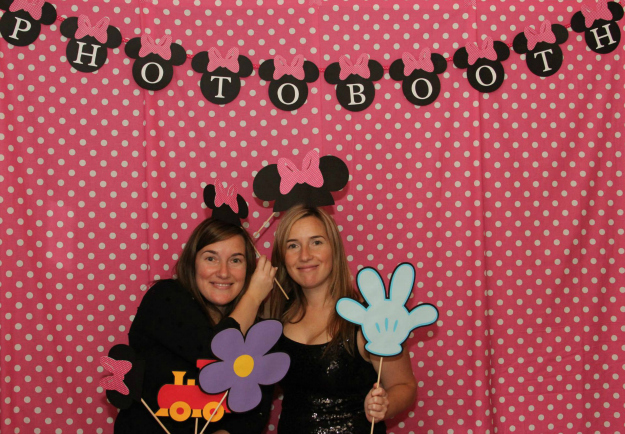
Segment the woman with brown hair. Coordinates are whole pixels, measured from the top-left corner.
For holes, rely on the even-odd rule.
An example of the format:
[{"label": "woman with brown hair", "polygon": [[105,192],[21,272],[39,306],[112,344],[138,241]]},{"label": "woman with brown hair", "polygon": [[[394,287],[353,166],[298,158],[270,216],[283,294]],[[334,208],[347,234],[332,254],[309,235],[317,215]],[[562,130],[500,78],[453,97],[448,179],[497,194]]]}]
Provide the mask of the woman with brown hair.
[{"label": "woman with brown hair", "polygon": [[[173,371],[186,372],[185,379],[197,379],[199,371],[197,364],[198,359],[215,359],[210,346],[213,336],[223,329],[234,327],[245,333],[255,322],[259,306],[271,291],[276,270],[263,255],[256,264],[254,245],[247,232],[239,226],[210,217],[198,225],[185,245],[176,267],[177,278],[158,281],[145,293],[129,332],[129,344],[146,363],[142,395],[148,406],[156,412],[159,408],[157,397],[161,386],[175,382]],[[263,389],[263,399],[257,408],[242,414],[226,413],[221,420],[209,424],[204,433],[235,434],[260,434],[267,422],[272,399],[270,387]],[[115,425],[115,434],[132,434],[164,432],[147,410],[139,403],[134,403],[132,407],[119,413]],[[185,421],[178,422],[168,418],[159,418],[171,434],[194,432],[195,414]]]},{"label": "woman with brown hair", "polygon": [[278,430],[279,434],[315,434],[326,433],[355,434],[368,433],[374,417],[376,422],[374,434],[386,433],[384,421],[411,406],[416,398],[416,384],[407,351],[395,357],[386,357],[379,387],[375,385],[380,358],[365,351],[365,341],[361,331],[338,315],[335,309],[336,302],[343,297],[358,298],[353,286],[338,227],[330,215],[321,209],[295,205],[282,217],[276,232],[272,255],[272,264],[278,268],[276,277],[289,296],[289,302],[282,297],[271,296],[271,316],[282,320],[285,334],[279,343],[280,350],[289,354],[291,363],[289,371],[281,383],[284,394]]}]

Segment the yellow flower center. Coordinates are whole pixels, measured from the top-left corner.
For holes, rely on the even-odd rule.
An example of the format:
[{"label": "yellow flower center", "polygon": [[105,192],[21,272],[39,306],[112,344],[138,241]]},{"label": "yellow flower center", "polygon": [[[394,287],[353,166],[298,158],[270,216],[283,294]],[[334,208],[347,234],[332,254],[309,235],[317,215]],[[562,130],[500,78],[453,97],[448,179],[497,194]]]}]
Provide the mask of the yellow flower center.
[{"label": "yellow flower center", "polygon": [[240,355],[235,361],[233,367],[234,371],[236,375],[243,378],[249,376],[253,370],[254,366],[254,359],[249,355]]}]

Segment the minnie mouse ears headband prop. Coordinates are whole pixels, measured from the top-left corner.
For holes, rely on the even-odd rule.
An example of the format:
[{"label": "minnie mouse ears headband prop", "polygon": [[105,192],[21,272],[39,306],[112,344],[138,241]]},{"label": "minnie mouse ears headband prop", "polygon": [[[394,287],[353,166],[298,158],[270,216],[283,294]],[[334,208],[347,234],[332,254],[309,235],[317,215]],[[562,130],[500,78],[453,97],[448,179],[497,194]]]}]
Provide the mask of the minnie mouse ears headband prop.
[{"label": "minnie mouse ears headband prop", "polygon": [[300,170],[290,159],[280,158],[277,164],[269,165],[259,171],[254,180],[253,187],[254,193],[260,200],[275,201],[273,211],[277,212],[284,211],[299,203],[312,207],[331,205],[335,203],[330,191],[337,191],[345,187],[349,178],[349,171],[346,165],[340,158],[332,156],[320,157],[318,151],[312,150],[306,154]]},{"label": "minnie mouse ears headband prop", "polygon": [[206,206],[213,210],[211,217],[236,226],[241,226],[241,219],[247,217],[249,212],[247,204],[242,196],[238,194],[235,186],[231,185],[223,188],[223,185],[219,180],[215,180],[215,184],[208,184],[204,189],[203,195]]}]

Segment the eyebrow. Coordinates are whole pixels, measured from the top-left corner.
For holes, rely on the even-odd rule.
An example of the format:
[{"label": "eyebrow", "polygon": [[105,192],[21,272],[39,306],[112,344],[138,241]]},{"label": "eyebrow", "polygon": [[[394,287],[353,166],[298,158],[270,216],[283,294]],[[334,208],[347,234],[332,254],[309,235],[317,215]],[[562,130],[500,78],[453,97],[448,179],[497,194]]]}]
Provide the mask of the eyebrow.
[{"label": "eyebrow", "polygon": [[[317,238],[325,239],[325,237],[321,235],[318,235],[310,237],[310,239],[319,239]],[[297,239],[289,239],[288,238],[287,243],[291,242],[295,242],[300,241]]]},{"label": "eyebrow", "polygon": [[[206,250],[201,253],[210,253],[219,256],[218,252],[211,250]],[[245,256],[244,253],[237,252],[237,253],[232,254],[231,257],[238,256]]]}]

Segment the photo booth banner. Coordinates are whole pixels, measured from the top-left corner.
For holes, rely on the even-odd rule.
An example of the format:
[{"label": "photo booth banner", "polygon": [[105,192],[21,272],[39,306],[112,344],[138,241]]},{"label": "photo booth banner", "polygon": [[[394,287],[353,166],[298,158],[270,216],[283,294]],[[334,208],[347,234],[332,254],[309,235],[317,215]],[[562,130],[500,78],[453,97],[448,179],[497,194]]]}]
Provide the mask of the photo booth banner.
[{"label": "photo booth banner", "polygon": [[[194,55],[186,52],[182,45],[172,42],[172,36],[168,34],[155,41],[147,32],[138,37],[128,40],[125,50],[127,56],[134,59],[132,70],[134,80],[141,88],[156,91],[166,88],[173,78],[174,67],[184,64],[187,57],[191,57],[193,71],[202,74],[200,88],[205,98],[213,104],[229,104],[238,97],[241,86],[241,78],[250,76],[253,69],[252,60],[240,54],[238,47],[231,48],[225,57],[214,47]],[[527,65],[531,72],[544,78],[557,73],[563,63],[563,54],[559,46],[569,38],[567,28],[544,19],[538,27],[526,26],[523,32],[518,34],[509,46],[488,36],[480,42],[468,43],[453,54],[453,63],[458,68],[467,70],[468,83],[479,92],[489,93],[498,90],[504,81],[505,71],[502,62],[508,59],[511,46],[517,53],[525,54]],[[86,14],[76,17],[62,18],[61,33],[69,40],[66,51],[68,63],[78,71],[90,73],[103,68],[107,59],[107,48],[117,48],[121,43],[120,30],[111,25],[108,17],[103,18],[93,26]],[[336,86],[336,97],[343,108],[356,112],[366,110],[375,100],[375,87],[372,81],[379,81],[385,73],[382,65],[365,53],[354,62],[346,54],[326,68],[324,77],[327,82]],[[266,81],[276,80],[269,88],[270,101],[279,109],[287,111],[296,110],[307,101],[309,83],[317,81],[319,68],[299,54],[290,64],[279,54],[274,59],[262,62],[259,68],[259,76]],[[390,66],[392,79],[404,82],[402,88],[406,99],[419,107],[436,101],[442,85],[436,75],[446,71],[446,58],[426,47],[418,55],[419,61],[411,52],[406,52]],[[617,21],[623,18],[624,12],[622,6],[614,1],[597,0],[590,7],[587,3],[573,15],[570,26],[575,32],[584,32],[587,46],[594,52],[605,54],[615,51],[620,44],[621,34]],[[56,18],[56,8],[43,0],[2,0],[0,7],[8,11],[0,19],[0,32],[5,40],[17,46],[24,46],[34,43],[41,30],[40,21],[49,24]]]},{"label": "photo booth banner", "polygon": [[[99,363],[114,345],[128,344],[127,334],[144,292],[154,280],[171,277],[181,249],[193,229],[212,212],[229,207],[250,233],[260,228],[288,193],[259,198],[254,195],[255,178],[269,176],[280,163],[301,170],[318,153],[321,170],[336,157],[347,166],[325,197],[341,231],[352,274],[372,266],[388,284],[398,263],[414,264],[414,292],[405,305],[407,312],[423,302],[435,306],[440,315],[434,324],[414,330],[405,342],[419,386],[414,407],[387,422],[389,434],[608,433],[623,431],[625,288],[623,95],[624,48],[617,37],[624,29],[614,3],[606,3],[611,21],[601,3],[573,1],[436,1],[183,0],[63,1],[42,4],[39,19],[1,0],[0,34],[7,39],[6,23],[13,19],[33,39],[23,47],[0,39],[0,427],[1,433],[112,433],[117,409],[106,400],[110,375],[117,376]],[[479,92],[470,84],[474,66],[504,67],[505,78],[495,92]],[[341,106],[341,86],[358,83],[376,92],[367,110],[353,111]],[[140,88],[134,78],[155,81],[139,62],[158,62],[172,74],[170,84],[159,91]],[[262,254],[270,254],[278,216],[259,235],[256,246]],[[277,89],[286,83],[282,99],[288,103],[286,88],[299,91],[299,109],[283,111]],[[87,74],[71,64],[90,44],[100,45],[94,58],[82,56],[84,69],[104,66]],[[222,95],[233,102],[219,106],[208,99],[219,92],[217,76],[223,78]],[[419,96],[433,92],[428,105],[412,101],[413,76]],[[370,78],[342,75],[343,65],[351,71],[369,67]],[[281,400],[277,400],[267,433],[275,433]],[[130,371],[123,378],[131,396],[135,390]],[[239,83],[236,94],[226,92],[226,82]],[[163,48],[171,34],[171,58]],[[219,52],[221,66],[209,65]]]}]

